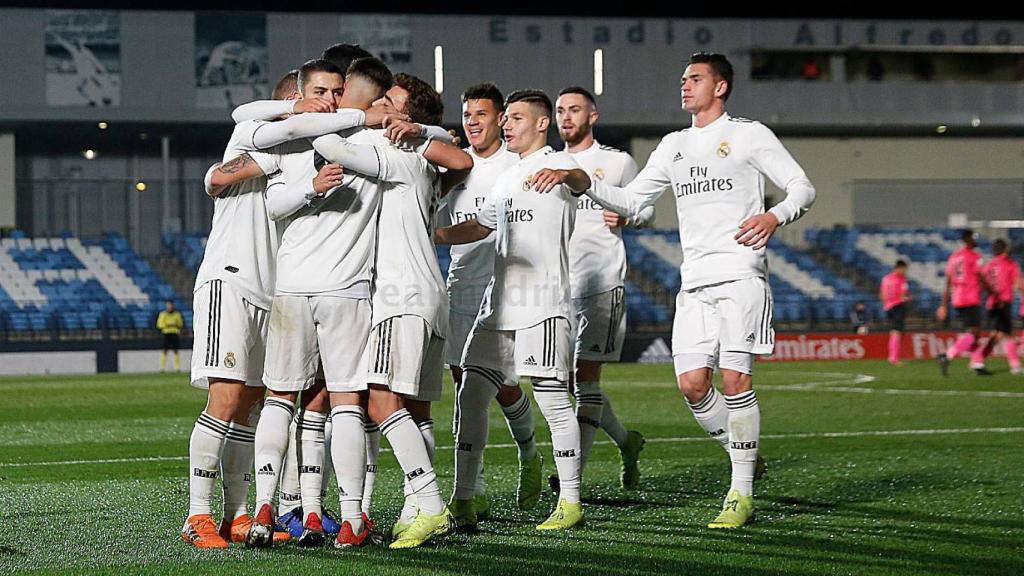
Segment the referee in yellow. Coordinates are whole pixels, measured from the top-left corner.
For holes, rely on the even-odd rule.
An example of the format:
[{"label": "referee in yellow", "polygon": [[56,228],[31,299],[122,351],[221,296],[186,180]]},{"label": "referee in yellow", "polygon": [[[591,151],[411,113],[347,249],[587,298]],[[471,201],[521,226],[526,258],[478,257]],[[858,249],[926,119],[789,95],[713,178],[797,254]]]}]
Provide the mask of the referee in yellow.
[{"label": "referee in yellow", "polygon": [[163,350],[160,359],[160,371],[164,373],[166,365],[166,357],[168,350],[173,351],[174,357],[174,368],[176,372],[180,372],[179,350],[180,346],[180,333],[184,326],[183,317],[175,308],[172,300],[167,300],[165,310],[160,313],[157,320],[157,328],[163,333]]}]

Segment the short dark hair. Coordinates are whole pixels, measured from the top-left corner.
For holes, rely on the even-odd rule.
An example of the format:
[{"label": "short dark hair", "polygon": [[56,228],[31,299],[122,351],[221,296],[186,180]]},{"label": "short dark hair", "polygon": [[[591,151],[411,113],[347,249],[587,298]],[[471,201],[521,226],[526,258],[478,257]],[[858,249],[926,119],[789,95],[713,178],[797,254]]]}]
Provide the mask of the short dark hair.
[{"label": "short dark hair", "polygon": [[974,234],[973,230],[969,229],[962,229],[960,236],[961,240],[965,242],[974,238]]},{"label": "short dark hair", "polygon": [[272,99],[277,100],[283,100],[294,93],[298,92],[298,79],[299,71],[294,69],[284,75],[275,86],[272,93]]},{"label": "short dark hair", "polygon": [[1003,238],[999,238],[993,241],[992,246],[993,252],[1000,254],[1005,253],[1008,249],[1009,246],[1007,241]]},{"label": "short dark hair", "polygon": [[344,72],[331,62],[323,59],[313,59],[304,63],[298,70],[297,83],[299,91],[305,97],[304,89],[304,85],[307,80],[309,75],[315,72],[324,72],[341,76],[344,80]]},{"label": "short dark hair", "polygon": [[502,94],[495,84],[490,82],[486,82],[471,86],[464,91],[461,96],[461,102],[465,103],[469,100],[489,100],[493,102],[496,111],[501,111],[504,106],[504,98]]},{"label": "short dark hair", "polygon": [[905,268],[909,265],[908,264],[905,260],[901,259],[898,259],[895,264],[895,268]]},{"label": "short dark hair", "polygon": [[580,86],[570,86],[563,89],[559,92],[559,97],[568,94],[578,94],[584,96],[590,103],[595,110],[597,106],[596,100],[592,93]]},{"label": "short dark hair", "polygon": [[388,68],[380,59],[371,56],[353,60],[345,73],[346,81],[353,76],[359,76],[371,82],[379,87],[383,93],[394,85],[394,78],[391,72]]},{"label": "short dark hair", "polygon": [[724,80],[727,84],[726,91],[722,97],[723,101],[728,100],[732,90],[734,74],[732,65],[724,55],[718,53],[698,52],[690,56],[688,64],[709,64],[715,76],[719,80]]},{"label": "short dark hair", "polygon": [[326,48],[319,58],[333,62],[341,71],[347,71],[353,61],[360,58],[372,57],[373,55],[358,45],[342,43],[338,43]]},{"label": "short dark hair", "polygon": [[441,98],[434,88],[420,78],[404,73],[394,75],[394,83],[408,92],[409,95],[406,112],[413,122],[430,125],[440,125],[443,118],[443,103]]},{"label": "short dark hair", "polygon": [[513,103],[520,102],[525,102],[532,105],[540,107],[544,110],[545,115],[550,118],[552,116],[553,108],[551,100],[542,90],[534,89],[516,90],[508,95],[504,103],[505,109]]}]

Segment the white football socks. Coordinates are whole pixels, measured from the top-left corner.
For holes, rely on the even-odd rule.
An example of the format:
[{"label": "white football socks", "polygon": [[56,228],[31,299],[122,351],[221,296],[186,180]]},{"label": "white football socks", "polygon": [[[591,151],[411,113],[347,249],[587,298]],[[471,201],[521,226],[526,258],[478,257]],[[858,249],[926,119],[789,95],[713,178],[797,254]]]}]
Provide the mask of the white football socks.
[{"label": "white football socks", "polygon": [[289,425],[288,446],[279,479],[279,493],[278,516],[283,516],[289,512],[301,507],[301,498],[299,480],[299,467],[297,453],[296,419],[294,417]]},{"label": "white football socks", "polygon": [[476,491],[476,487],[488,434],[489,407],[497,392],[496,384],[487,373],[474,366],[466,366],[463,373],[463,382],[458,392],[457,403],[458,420],[455,435],[456,448],[455,453],[456,474],[453,499],[465,500],[472,499]]},{"label": "white football socks", "polygon": [[614,411],[610,400],[602,390],[603,408],[601,419],[601,427],[620,448],[628,439],[628,432],[618,419]]},{"label": "white football socks", "polygon": [[334,408],[331,413],[332,429],[331,452],[339,488],[340,510],[342,521],[349,521],[355,534],[362,532],[362,508],[364,481],[367,467],[366,462],[366,442],[364,438],[364,410],[358,406],[342,405]]},{"label": "white football socks", "polygon": [[366,464],[361,506],[362,512],[370,516],[371,505],[377,472],[377,468],[380,446],[381,434],[378,425],[367,418],[364,425]]},{"label": "white football socks", "polygon": [[200,514],[212,514],[212,506],[213,492],[217,477],[222,451],[229,428],[229,423],[212,417],[204,411],[199,415],[190,437],[189,450],[189,516]]},{"label": "white football socks", "polygon": [[604,399],[597,381],[577,382],[575,387],[576,407],[576,418],[579,425],[580,435],[580,458],[581,474],[584,469],[597,432],[601,425],[602,414],[604,409]]},{"label": "white football socks", "polygon": [[535,437],[535,427],[531,403],[528,394],[523,393],[518,400],[511,405],[501,407],[509,430],[513,438],[516,442],[520,461],[526,461],[536,458],[537,452]]},{"label": "white football socks", "polygon": [[710,386],[708,391],[704,398],[695,403],[686,402],[698,423],[710,437],[716,441],[729,453],[729,435],[728,428],[730,412],[726,405],[726,401],[723,395],[719,394],[714,386]]},{"label": "white football socks", "polygon": [[294,403],[279,397],[267,397],[261,416],[256,428],[255,441],[256,497],[256,508],[257,514],[264,504],[271,504],[278,485],[278,477],[289,441],[289,431],[294,409]]},{"label": "white football socks", "polygon": [[221,470],[224,512],[223,519],[228,520],[233,520],[241,516],[248,514],[247,507],[248,492],[252,477],[254,457],[255,428],[242,425],[231,421],[226,437],[221,458]]},{"label": "white football socks", "polygon": [[543,380],[535,378],[532,383],[536,401],[550,429],[552,441],[554,459],[559,478],[560,497],[570,503],[580,503],[581,480],[580,463],[580,429],[575,416],[568,392],[568,383],[556,380]]},{"label": "white football socks", "polygon": [[381,433],[388,441],[416,497],[420,511],[430,515],[440,514],[445,507],[431,462],[421,433],[407,410],[401,408],[380,424]]},{"label": "white football socks", "polygon": [[322,521],[322,488],[325,447],[325,427],[327,415],[322,413],[302,409],[298,414],[297,423],[300,493],[302,501],[303,519],[304,524],[311,514],[316,514]]},{"label": "white football socks", "polygon": [[738,490],[742,496],[752,496],[759,441],[760,425],[760,412],[755,392],[751,390],[734,396],[725,396],[725,402],[728,408],[729,416],[728,426],[730,441],[729,453],[732,464],[732,474],[731,489]]}]

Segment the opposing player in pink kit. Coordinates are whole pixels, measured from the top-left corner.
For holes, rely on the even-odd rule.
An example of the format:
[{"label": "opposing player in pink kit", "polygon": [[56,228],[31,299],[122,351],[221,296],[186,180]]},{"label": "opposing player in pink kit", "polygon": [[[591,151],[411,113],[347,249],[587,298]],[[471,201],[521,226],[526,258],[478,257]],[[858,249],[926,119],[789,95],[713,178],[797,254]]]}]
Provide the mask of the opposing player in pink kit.
[{"label": "opposing player in pink kit", "polygon": [[898,260],[895,264],[893,271],[882,278],[879,296],[890,324],[890,333],[888,345],[888,360],[890,364],[901,367],[900,354],[902,342],[902,334],[905,328],[906,310],[906,304],[911,298],[908,288],[906,273],[908,266],[906,261]]},{"label": "opposing player in pink kit", "polygon": [[[975,250],[976,240],[972,230],[964,230],[961,238],[965,246],[952,254],[948,259],[946,273],[947,280],[941,304],[936,314],[938,320],[945,321],[948,316],[948,305],[950,301],[964,330],[958,337],[954,345],[938,358],[942,374],[947,377],[950,362],[964,352],[974,352],[980,331],[980,308],[982,287],[988,289],[988,284],[981,271],[981,255]],[[980,375],[987,375],[987,370],[975,371]]]},{"label": "opposing player in pink kit", "polygon": [[1000,341],[1004,342],[1007,359],[1013,374],[1021,374],[1021,369],[1016,340],[1013,335],[1012,316],[1012,308],[1014,293],[1020,278],[1020,267],[1008,254],[1008,243],[1002,239],[997,239],[992,244],[993,258],[982,267],[982,274],[991,288],[986,303],[991,330],[986,346],[977,346],[971,358],[971,368],[980,374],[990,374],[985,365],[985,360]]}]

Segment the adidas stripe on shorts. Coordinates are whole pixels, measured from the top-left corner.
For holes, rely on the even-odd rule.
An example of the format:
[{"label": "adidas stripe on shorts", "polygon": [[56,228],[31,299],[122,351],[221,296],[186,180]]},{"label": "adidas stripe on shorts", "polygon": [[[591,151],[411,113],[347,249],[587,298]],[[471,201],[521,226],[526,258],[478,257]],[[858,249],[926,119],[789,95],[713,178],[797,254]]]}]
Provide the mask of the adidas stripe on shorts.
[{"label": "adidas stripe on shorts", "polygon": [[672,342],[672,354],[695,353],[717,356],[719,352],[742,352],[760,355],[773,353],[774,345],[774,331],[772,327],[773,303],[769,286],[764,278],[753,277],[745,279],[715,284],[687,291],[680,291],[677,297]]},{"label": "adidas stripe on shorts", "polygon": [[575,324],[574,333],[576,337],[575,358],[600,362],[617,362],[620,358],[626,327],[624,288],[619,287],[612,290],[572,300],[575,313]]},{"label": "adidas stripe on shorts", "polygon": [[462,368],[477,367],[498,371],[505,376],[505,385],[516,385],[519,377],[534,377],[567,381],[572,371],[574,346],[569,320],[562,317],[553,317],[531,327],[515,330],[493,330],[479,323],[475,324],[467,342],[462,361]]},{"label": "adidas stripe on shorts", "polygon": [[422,317],[414,315],[402,315],[385,319],[373,327],[369,337],[367,383],[387,386],[393,392],[417,400],[432,402],[441,399],[444,363],[445,340],[436,335]]},{"label": "adidas stripe on shorts", "polygon": [[203,284],[195,291],[193,299],[193,316],[194,340],[191,364],[191,385],[200,388],[208,388],[210,379],[225,379],[245,382],[249,386],[261,386],[268,332],[269,311],[257,306],[237,293],[230,284],[215,278]]}]

